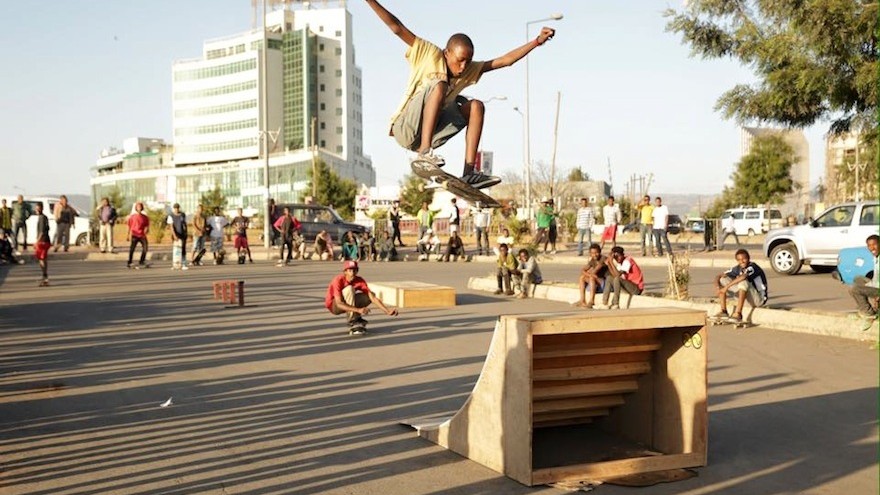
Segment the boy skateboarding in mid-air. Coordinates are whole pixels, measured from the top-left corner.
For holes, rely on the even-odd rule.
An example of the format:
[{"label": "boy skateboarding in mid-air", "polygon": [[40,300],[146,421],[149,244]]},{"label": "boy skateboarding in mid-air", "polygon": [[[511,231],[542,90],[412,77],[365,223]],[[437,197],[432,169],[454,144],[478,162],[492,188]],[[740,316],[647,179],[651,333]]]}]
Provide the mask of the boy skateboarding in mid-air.
[{"label": "boy skateboarding in mid-air", "polygon": [[484,106],[481,101],[460,96],[461,90],[478,82],[483,73],[512,65],[537,47],[542,45],[556,33],[552,28],[544,27],[536,38],[500,57],[480,62],[473,62],[474,48],[471,38],[461,33],[451,35],[444,50],[414,35],[398,19],[375,0],[366,1],[388,28],[409,46],[405,56],[411,68],[405,98],[392,119],[391,134],[401,146],[419,153],[415,160],[439,167],[445,164],[444,159],[432,152],[467,126],[466,147],[462,180],[473,188],[479,189],[492,186],[500,182],[501,178],[486,175],[475,169],[476,157],[483,126]]}]

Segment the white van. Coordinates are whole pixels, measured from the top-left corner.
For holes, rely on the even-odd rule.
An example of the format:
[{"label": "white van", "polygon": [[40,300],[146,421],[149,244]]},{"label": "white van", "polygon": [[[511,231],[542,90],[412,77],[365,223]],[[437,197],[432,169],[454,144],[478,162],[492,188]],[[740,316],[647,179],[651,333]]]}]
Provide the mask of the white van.
[{"label": "white van", "polygon": [[[50,242],[54,242],[56,223],[53,214],[55,204],[59,202],[61,198],[55,197],[41,197],[25,196],[24,201],[29,204],[32,215],[26,222],[27,228],[27,244],[31,247],[36,241],[37,223],[37,219],[35,215],[37,203],[42,203],[43,207],[43,213],[48,217]],[[80,246],[89,245],[90,219],[91,215],[71,205],[76,211],[77,215],[70,229],[70,244]],[[8,208],[12,208],[13,204],[17,203],[17,196],[0,196],[0,199],[6,199]],[[8,235],[11,241],[12,231]]]},{"label": "white van", "polygon": [[726,210],[722,216],[722,220],[732,216],[734,220],[734,227],[737,235],[742,235],[753,236],[759,233],[766,233],[771,229],[781,228],[784,224],[781,212],[777,209],[771,209],[752,207],[739,207]]}]

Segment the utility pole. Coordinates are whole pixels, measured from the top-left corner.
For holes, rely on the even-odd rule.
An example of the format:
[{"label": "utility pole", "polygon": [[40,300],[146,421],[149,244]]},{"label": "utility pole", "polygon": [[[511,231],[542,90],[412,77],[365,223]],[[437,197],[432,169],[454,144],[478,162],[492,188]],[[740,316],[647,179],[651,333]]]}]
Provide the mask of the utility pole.
[{"label": "utility pole", "polygon": [[264,170],[265,194],[264,203],[264,247],[266,248],[268,257],[271,240],[271,228],[270,207],[269,203],[271,196],[270,190],[269,167],[269,140],[268,97],[268,65],[267,61],[268,51],[268,40],[266,6],[266,0],[262,0],[263,27],[261,53],[261,72],[260,77],[261,89],[260,108],[262,116],[262,127],[260,135],[262,140],[262,149],[264,164]]},{"label": "utility pole", "polygon": [[310,130],[311,138],[312,169],[312,190],[311,192],[313,201],[317,201],[317,186],[318,182],[317,161],[316,132],[316,117],[313,116],[311,120]]}]

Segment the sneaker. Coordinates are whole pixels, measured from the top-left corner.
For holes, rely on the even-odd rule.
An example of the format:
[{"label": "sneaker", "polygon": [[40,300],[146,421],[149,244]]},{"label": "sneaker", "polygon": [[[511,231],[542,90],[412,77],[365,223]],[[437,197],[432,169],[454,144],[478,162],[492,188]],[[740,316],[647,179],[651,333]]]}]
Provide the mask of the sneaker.
[{"label": "sneaker", "polygon": [[865,319],[872,319],[877,318],[877,314],[873,312],[869,312],[867,313],[860,310],[858,312],[858,316]]},{"label": "sneaker", "polygon": [[513,290],[509,290],[504,293],[509,296],[510,296],[514,295],[514,291]]},{"label": "sneaker", "polygon": [[417,156],[412,159],[413,163],[419,162],[437,167],[442,167],[445,165],[445,161],[443,157],[434,153],[432,148],[422,153],[418,153]]},{"label": "sneaker", "polygon": [[364,326],[368,324],[368,320],[367,320],[360,316],[357,317],[351,321],[351,325],[356,326]]},{"label": "sneaker", "polygon": [[610,310],[615,310],[620,309],[620,308],[618,304],[612,304],[607,308]]},{"label": "sneaker", "polygon": [[528,297],[525,293],[520,292],[516,297],[519,299],[524,299]]},{"label": "sneaker", "polygon": [[503,293],[503,290],[501,289],[496,289],[494,293],[495,295],[499,295]]},{"label": "sneaker", "polygon": [[366,335],[367,332],[365,328],[360,327],[356,327],[351,329],[350,328],[349,335],[356,336],[361,336]]},{"label": "sneaker", "polygon": [[726,311],[720,311],[714,315],[713,314],[713,318],[728,318],[729,316],[728,312]]},{"label": "sneaker", "polygon": [[491,176],[478,172],[474,172],[474,173],[462,176],[461,179],[466,183],[476,189],[480,189],[493,186],[501,182],[501,178],[496,176]]},{"label": "sneaker", "polygon": [[187,265],[183,265],[181,268],[181,270],[188,270],[189,268]]}]

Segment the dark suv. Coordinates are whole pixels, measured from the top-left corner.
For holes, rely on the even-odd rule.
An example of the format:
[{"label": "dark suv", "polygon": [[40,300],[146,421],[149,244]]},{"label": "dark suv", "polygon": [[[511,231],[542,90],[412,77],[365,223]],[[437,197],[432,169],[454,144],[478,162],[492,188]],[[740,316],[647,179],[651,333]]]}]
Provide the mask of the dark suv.
[{"label": "dark suv", "polygon": [[325,230],[329,233],[334,243],[338,245],[344,235],[348,231],[352,231],[359,235],[363,232],[371,230],[361,225],[345,222],[336,211],[329,207],[312,204],[277,204],[279,215],[285,207],[290,209],[290,213],[302,224],[301,232],[306,242],[313,242],[320,231]]}]

